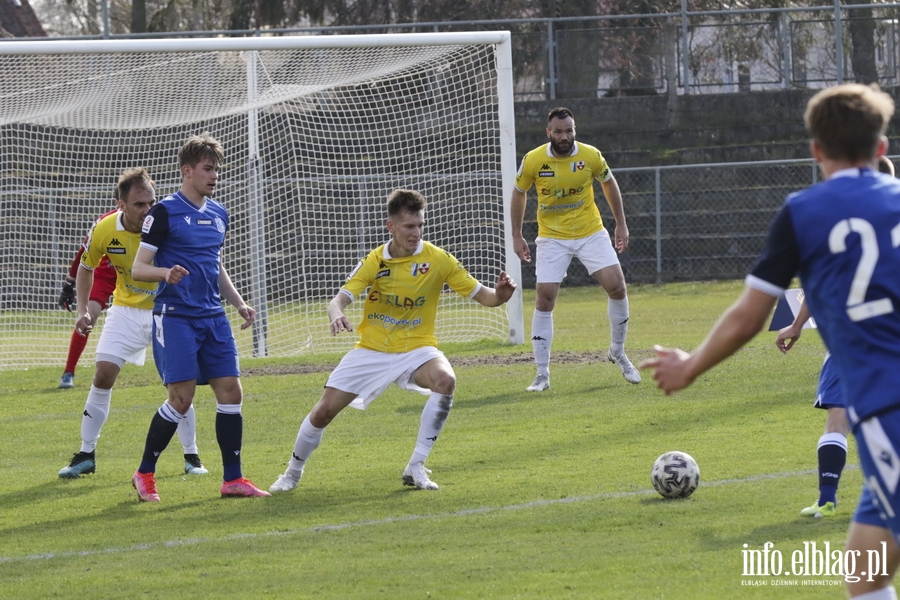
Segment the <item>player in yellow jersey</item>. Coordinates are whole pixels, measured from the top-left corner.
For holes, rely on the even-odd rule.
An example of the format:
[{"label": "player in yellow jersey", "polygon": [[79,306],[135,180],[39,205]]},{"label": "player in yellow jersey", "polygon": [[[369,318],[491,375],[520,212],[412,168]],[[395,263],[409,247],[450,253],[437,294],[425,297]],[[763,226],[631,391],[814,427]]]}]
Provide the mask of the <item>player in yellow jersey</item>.
[{"label": "player in yellow jersey", "polygon": [[297,487],[310,454],[319,446],[326,426],[348,405],[362,410],[393,383],[404,389],[418,391],[429,396],[422,413],[419,432],[412,456],[402,475],[402,483],[421,489],[436,490],[439,486],[430,479],[424,464],[449,414],[456,383],[455,373],[445,356],[437,349],[434,331],[437,304],[445,282],[454,292],[486,306],[495,307],[507,302],[516,290],[516,284],[503,271],[499,273],[495,288],[486,287],[473,278],[452,255],[423,240],[425,200],[419,192],[401,189],[393,192],[387,202],[389,242],[371,252],[356,268],[328,306],[331,333],[353,330],[343,311],[351,302],[368,289],[356,348],[347,353],[329,377],[320,400],[301,424],[288,468],[269,488],[269,492],[286,492]]},{"label": "player in yellow jersey", "polygon": [[[128,361],[141,366],[145,362],[146,348],[151,343],[153,303],[157,288],[157,283],[136,282],[131,276],[131,268],[140,242],[142,222],[155,201],[155,184],[144,168],[125,170],[117,184],[117,212],[108,215],[95,224],[86,241],[75,283],[77,302],[76,332],[85,336],[92,330],[95,317],[88,310],[94,271],[105,256],[118,272],[112,305],[109,310],[96,349],[96,368],[83,413],[81,430],[82,448],[59,473],[60,478],[74,478],[96,471],[95,448],[110,408],[111,390],[123,365]],[[197,453],[195,416],[192,408],[179,430],[179,437],[185,451],[185,472],[191,474],[207,474]]]},{"label": "player in yellow jersey", "polygon": [[[625,279],[616,252],[624,252],[628,245],[629,237],[620,189],[606,161],[595,147],[576,142],[575,120],[570,109],[560,107],[549,112],[546,133],[550,141],[526,154],[518,170],[511,200],[514,251],[522,261],[531,262],[530,250],[522,232],[527,192],[534,184],[537,192],[538,236],[536,240],[536,301],[532,325],[532,346],[538,374],[526,391],[543,391],[550,387],[549,368],[553,329],[552,315],[561,283],[572,259],[577,257],[607,293],[611,340],[607,356],[609,361],[617,365],[628,382],[638,384],[642,378],[625,354],[624,347],[628,327],[629,309]],[[598,180],[615,219],[614,248],[594,199],[593,179]]]}]

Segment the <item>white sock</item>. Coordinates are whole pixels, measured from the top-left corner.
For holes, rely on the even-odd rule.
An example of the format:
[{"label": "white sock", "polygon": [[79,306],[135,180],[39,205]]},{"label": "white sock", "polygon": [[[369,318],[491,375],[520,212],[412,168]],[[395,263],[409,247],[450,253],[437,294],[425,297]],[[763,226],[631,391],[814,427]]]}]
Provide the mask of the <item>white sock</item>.
[{"label": "white sock", "polygon": [[897,595],[894,588],[890,583],[887,586],[875,591],[852,597],[852,600],[897,600]]},{"label": "white sock", "polygon": [[81,432],[82,444],[80,452],[90,453],[94,451],[100,436],[101,430],[107,419],[110,407],[111,389],[100,389],[92,385],[87,398],[82,419]]},{"label": "white sock", "polygon": [[178,424],[185,419],[185,416],[180,413],[166,400],[160,407],[157,412],[164,419],[173,423]]},{"label": "white sock", "polygon": [[420,421],[420,426],[414,451],[410,460],[409,464],[424,464],[444,425],[452,407],[453,396],[433,392],[424,406]]},{"label": "white sock", "polygon": [[535,309],[533,314],[532,329],[532,343],[534,359],[537,366],[538,374],[541,375],[549,376],[550,351],[553,337],[553,328],[552,311],[540,311]]},{"label": "white sock", "polygon": [[608,299],[608,316],[610,324],[611,339],[610,350],[613,355],[620,356],[624,353],[624,345],[627,335],[629,315],[629,305],[627,296],[621,300]]},{"label": "white sock", "polygon": [[309,415],[307,415],[301,425],[299,429],[290,461],[288,467],[287,472],[295,477],[299,477],[311,453],[320,445],[325,429],[316,427],[311,424]]},{"label": "white sock", "polygon": [[177,433],[185,454],[198,454],[198,450],[196,442],[196,419],[193,403],[185,414],[185,418],[178,423]]}]

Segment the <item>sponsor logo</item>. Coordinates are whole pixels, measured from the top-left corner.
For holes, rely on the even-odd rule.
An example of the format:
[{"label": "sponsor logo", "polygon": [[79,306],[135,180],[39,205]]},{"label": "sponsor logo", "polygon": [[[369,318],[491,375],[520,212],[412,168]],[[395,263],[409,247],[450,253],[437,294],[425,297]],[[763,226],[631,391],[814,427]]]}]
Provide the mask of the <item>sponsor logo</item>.
[{"label": "sponsor logo", "polygon": [[394,294],[385,294],[377,290],[371,291],[367,298],[369,302],[384,304],[400,308],[409,309],[420,307],[425,304],[425,296],[420,296],[415,299]]},{"label": "sponsor logo", "polygon": [[376,279],[387,276],[390,276],[391,270],[389,269],[383,269],[376,274]]},{"label": "sponsor logo", "polygon": [[570,163],[571,169],[573,173],[584,169],[585,167],[585,162],[583,161],[577,161],[579,162],[574,162]]},{"label": "sponsor logo", "polygon": [[110,242],[110,246],[122,246],[122,245],[118,239],[116,238],[112,238]]},{"label": "sponsor logo", "polygon": [[541,170],[550,170],[550,166],[546,163],[541,166]]},{"label": "sponsor logo", "polygon": [[541,170],[543,171],[539,171],[538,176],[541,177],[554,177],[556,172],[552,171],[545,171]]},{"label": "sponsor logo", "polygon": [[142,226],[142,233],[149,233],[150,230],[154,221],[154,217],[150,215],[146,216]]},{"label": "sponsor logo", "polygon": [[411,319],[413,320],[405,319],[397,319],[385,314],[374,312],[367,315],[367,319],[371,321],[381,321],[385,327],[389,326],[414,328],[421,324],[422,320],[421,318]]},{"label": "sponsor logo", "polygon": [[606,180],[609,177],[610,173],[610,169],[607,167],[602,171],[598,177],[602,180]]},{"label": "sponsor logo", "polygon": [[196,222],[197,225],[212,225],[212,220],[210,219],[197,219]]},{"label": "sponsor logo", "polygon": [[190,225],[191,221],[191,220],[190,216],[184,216],[183,218],[188,225]]},{"label": "sponsor logo", "polygon": [[585,202],[583,199],[576,203],[553,205],[539,203],[539,210],[544,211],[559,211],[575,209],[581,207]]},{"label": "sponsor logo", "polygon": [[109,254],[126,254],[126,250],[125,248],[121,248],[107,247],[106,249],[106,253]]}]

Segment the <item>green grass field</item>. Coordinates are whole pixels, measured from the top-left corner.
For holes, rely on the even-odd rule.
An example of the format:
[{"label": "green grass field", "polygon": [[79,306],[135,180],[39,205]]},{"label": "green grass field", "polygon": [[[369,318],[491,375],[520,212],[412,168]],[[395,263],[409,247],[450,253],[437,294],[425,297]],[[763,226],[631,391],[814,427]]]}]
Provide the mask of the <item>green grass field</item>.
[{"label": "green grass field", "polygon": [[[266,499],[220,499],[221,466],[214,434],[214,403],[209,389],[200,388],[196,401],[200,452],[211,473],[203,477],[184,477],[177,436],[157,468],[160,505],[139,504],[129,480],[140,459],[149,420],[165,396],[153,367],[126,367],[114,392],[110,417],[98,446],[98,473],[72,481],[56,477],[79,445],[80,418],[92,368],[82,364],[73,390],[57,390],[58,368],[0,373],[3,395],[0,418],[0,596],[11,598],[715,598],[844,598],[840,577],[744,576],[744,552],[770,542],[783,554],[785,571],[805,542],[841,548],[861,483],[853,444],[839,494],[839,515],[830,519],[801,518],[798,511],[816,500],[815,449],[825,414],[810,407],[824,350],[817,334],[810,331],[787,357],[776,351],[773,332],[763,332],[738,354],[676,396],[664,397],[646,372],[643,384],[631,385],[604,359],[608,335],[605,297],[599,288],[563,289],[555,314],[554,351],[563,362],[551,366],[552,389],[539,395],[523,392],[534,376],[529,347],[487,343],[445,348],[459,379],[452,413],[428,464],[442,489],[431,493],[402,487],[399,477],[413,446],[424,397],[392,388],[363,412],[348,409],[330,426],[297,491]],[[244,474],[266,489],[283,470],[301,420],[318,398],[328,373],[257,375],[267,366],[289,367],[291,361],[244,361]],[[693,348],[743,287],[740,282],[631,286],[631,323],[627,350],[634,363],[650,356],[653,343]],[[659,453],[676,449],[691,453],[701,466],[702,486],[687,500],[665,501],[650,488],[649,469]],[[533,305],[533,291],[525,295],[527,329]],[[337,355],[303,360],[334,365]]]}]

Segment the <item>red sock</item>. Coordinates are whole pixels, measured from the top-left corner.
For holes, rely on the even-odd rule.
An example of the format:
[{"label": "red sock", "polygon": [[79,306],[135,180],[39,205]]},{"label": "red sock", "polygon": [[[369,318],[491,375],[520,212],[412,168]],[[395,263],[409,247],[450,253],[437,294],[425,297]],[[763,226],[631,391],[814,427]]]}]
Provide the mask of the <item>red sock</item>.
[{"label": "red sock", "polygon": [[75,331],[73,331],[69,347],[68,355],[65,367],[64,372],[74,372],[81,355],[85,349],[88,339],[88,335],[82,336]]}]

